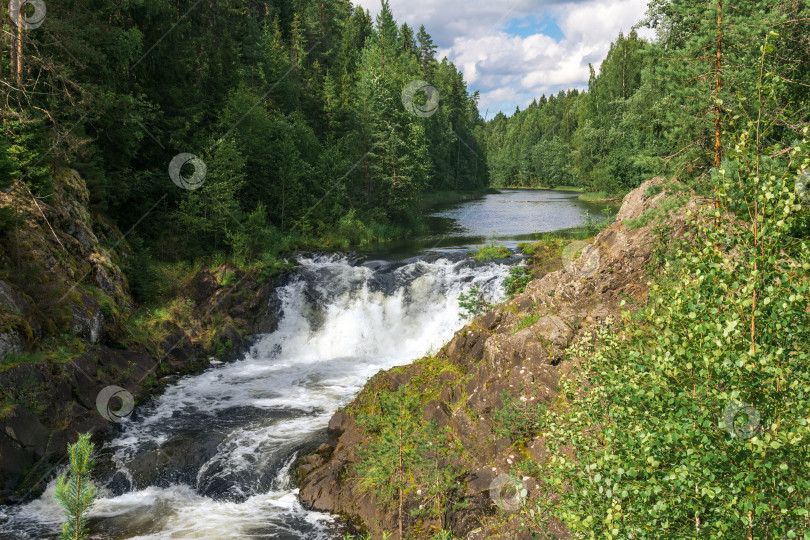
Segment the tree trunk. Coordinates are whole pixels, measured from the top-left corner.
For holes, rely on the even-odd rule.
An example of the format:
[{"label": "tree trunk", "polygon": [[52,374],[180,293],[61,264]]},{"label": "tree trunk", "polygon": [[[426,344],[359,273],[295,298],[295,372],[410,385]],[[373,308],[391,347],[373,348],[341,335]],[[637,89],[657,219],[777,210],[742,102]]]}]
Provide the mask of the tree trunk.
[{"label": "tree trunk", "polygon": [[715,136],[714,167],[720,167],[721,163],[721,107],[719,103],[722,81],[721,77],[722,73],[722,46],[723,42],[722,19],[722,0],[717,0],[717,6],[718,10],[717,15],[717,31],[716,54],[716,66],[715,109]]},{"label": "tree trunk", "polygon": [[400,540],[403,540],[403,492],[404,478],[402,448],[402,428],[400,424],[399,431],[399,484],[399,517],[398,521],[399,531],[399,536]]},{"label": "tree trunk", "polygon": [[20,92],[22,91],[23,55],[23,29],[22,25],[23,19],[23,6],[20,6],[17,13],[16,48],[16,83]]},{"label": "tree trunk", "polygon": [[[722,84],[722,45],[723,41],[722,20],[722,0],[717,0],[717,31],[716,54],[716,66],[715,109],[715,137],[714,160],[714,167],[719,168],[721,164],[721,107],[719,103],[720,95]],[[714,205],[716,210],[719,209],[719,199],[715,197]],[[715,226],[719,226],[719,221],[716,217],[715,222]]]},{"label": "tree trunk", "polygon": [[5,11],[2,4],[0,4],[0,82],[4,81],[2,66],[3,50],[3,46],[5,41],[4,34],[5,34],[4,29],[5,30],[3,21],[5,21],[4,11]]}]

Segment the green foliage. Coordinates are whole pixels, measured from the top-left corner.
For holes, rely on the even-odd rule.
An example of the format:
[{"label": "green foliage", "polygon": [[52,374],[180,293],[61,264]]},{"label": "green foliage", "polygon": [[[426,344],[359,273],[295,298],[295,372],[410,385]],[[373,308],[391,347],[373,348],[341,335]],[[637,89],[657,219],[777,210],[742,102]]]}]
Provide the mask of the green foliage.
[{"label": "green foliage", "polygon": [[43,162],[42,158],[47,151],[47,135],[44,128],[44,121],[42,117],[33,117],[27,112],[13,117],[6,111],[2,111],[3,125],[0,131],[0,183],[0,190],[8,187],[15,178],[21,178],[29,185],[33,193],[37,195],[49,195],[52,185],[52,181],[49,164]]},{"label": "green foliage", "polygon": [[0,235],[2,235],[18,226],[22,221],[14,208],[7,206],[0,206]]},{"label": "green foliage", "polygon": [[[733,137],[735,150],[712,175],[720,209],[709,208],[693,216],[690,242],[675,248],[664,275],[651,286],[649,301],[636,320],[628,319],[622,335],[606,327],[572,355],[590,359],[562,384],[564,403],[546,416],[544,433],[551,455],[541,474],[561,498],[552,504],[539,499],[529,517],[540,528],[545,515],[559,516],[574,535],[616,538],[678,537],[733,538],[797,538],[809,536],[808,509],[810,502],[810,359],[806,345],[810,340],[810,282],[810,245],[805,226],[810,209],[800,201],[793,187],[799,170],[809,164],[807,129],[790,151],[778,155],[775,147],[763,146],[773,125],[764,113]],[[757,92],[763,111],[776,94],[764,83]]]},{"label": "green foliage", "polygon": [[240,224],[228,230],[227,234],[233,253],[234,259],[241,265],[246,265],[256,262],[266,255],[275,256],[279,247],[282,243],[282,237],[277,228],[272,225],[268,224],[266,209],[263,203],[259,202],[254,210],[247,215],[244,224]]},{"label": "green foliage", "polygon": [[90,434],[81,434],[76,443],[68,444],[68,453],[70,461],[69,477],[59,476],[55,496],[58,502],[65,508],[67,520],[63,525],[62,532],[60,536],[61,540],[81,540],[89,537],[89,531],[87,525],[87,514],[96,497],[96,490],[90,479],[94,463],[94,445],[90,439]]},{"label": "green foliage", "polygon": [[[126,270],[138,301],[147,301],[154,286],[150,268],[161,262],[201,260],[218,251],[241,266],[256,264],[285,250],[308,246],[344,248],[418,232],[421,196],[433,192],[482,190],[488,183],[484,122],[457,66],[438,57],[429,33],[397,24],[389,7],[373,22],[365,10],[342,1],[256,2],[248,0],[225,0],[214,10],[191,9],[193,2],[175,0],[92,5],[78,11],[70,2],[48,6],[48,32],[26,32],[21,79],[0,89],[3,123],[0,133],[0,184],[22,176],[37,197],[51,195],[51,162],[77,167],[87,181],[92,208],[109,216],[123,232],[136,225],[142,242]],[[193,153],[206,164],[207,176],[194,192],[176,187],[166,173],[168,158],[178,152]],[[434,115],[425,118],[409,113],[400,101],[405,85],[421,79],[436,87],[442,103]],[[0,35],[0,50],[11,51],[13,31]],[[7,211],[1,211],[0,230],[12,227]]]},{"label": "green foliage", "polygon": [[24,363],[36,363],[42,361],[44,357],[41,353],[7,351],[0,359],[0,368],[5,368],[15,366]]},{"label": "green foliage", "polygon": [[[407,393],[405,386],[395,391],[377,393],[378,407],[369,412],[358,415],[357,422],[371,438],[367,449],[358,450],[359,462],[355,467],[360,479],[360,489],[372,491],[380,503],[393,509],[405,499],[414,498],[419,502],[410,514],[415,517],[430,516],[440,523],[459,469],[451,464],[458,452],[457,444],[448,431],[439,429],[434,421],[427,422],[422,419],[422,404]],[[401,526],[405,519],[400,510],[399,518]]]},{"label": "green foliage", "polygon": [[558,258],[568,241],[564,238],[560,236],[552,234],[543,234],[541,235],[536,235],[536,241],[529,243],[521,243],[518,246],[522,253],[530,257],[530,263],[535,264],[544,262],[554,258]]},{"label": "green foliage", "polygon": [[634,162],[633,153],[651,143],[650,126],[632,120],[630,100],[641,85],[646,50],[651,46],[632,32],[627,36],[620,34],[602,63],[599,75],[592,67],[588,93],[581,93],[575,90],[541,97],[523,111],[518,111],[509,118],[500,113],[487,125],[488,163],[493,185],[502,186],[585,188],[589,191],[613,194],[625,191],[640,184],[650,173],[649,169]]},{"label": "green foliage", "polygon": [[462,292],[459,296],[459,305],[462,311],[463,317],[467,319],[474,318],[483,314],[491,309],[492,305],[484,299],[483,293],[477,286],[473,286],[466,292]]},{"label": "green foliage", "polygon": [[615,212],[609,207],[607,207],[602,211],[607,217],[599,218],[595,218],[587,209],[585,212],[585,226],[582,234],[586,238],[592,237],[602,230],[610,226],[613,221]]},{"label": "green foliage", "polygon": [[539,401],[536,396],[527,395],[526,388],[521,388],[524,395],[516,399],[508,392],[504,392],[500,395],[502,407],[495,410],[493,414],[495,434],[500,437],[509,439],[512,443],[525,444],[544,428],[547,405]]},{"label": "green foliage", "polygon": [[540,316],[538,313],[533,315],[529,315],[521,319],[518,324],[516,328],[515,333],[521,330],[529,327],[535,324],[539,320]]},{"label": "green foliage", "polygon": [[220,285],[225,287],[229,287],[233,285],[238,281],[237,276],[235,271],[226,271],[221,275]]},{"label": "green foliage", "polygon": [[511,256],[511,251],[503,246],[499,246],[493,243],[481,247],[475,252],[474,257],[477,262],[490,262],[493,260],[507,258]]},{"label": "green foliage", "polygon": [[146,246],[141,236],[134,233],[127,239],[129,249],[121,266],[128,279],[129,290],[137,302],[145,302],[153,298],[158,288],[158,274],[155,269],[155,261],[151,249]]},{"label": "green foliage", "polygon": [[[512,266],[509,271],[509,276],[504,280],[503,284],[508,297],[510,298],[525,291],[527,286],[534,276],[534,271],[524,266]],[[527,248],[530,254],[534,254],[534,250]],[[527,249],[524,249],[523,253],[526,253]]]},{"label": "green foliage", "polygon": [[[807,37],[810,23],[805,2],[777,3],[760,0],[741,0],[701,2],[693,0],[652,0],[642,24],[658,33],[656,39],[647,42],[634,33],[618,36],[598,71],[592,67],[587,92],[568,91],[538,98],[527,108],[508,117],[500,113],[487,125],[488,163],[493,186],[554,187],[564,184],[610,195],[625,193],[656,174],[667,174],[706,191],[709,170],[714,164],[715,123],[719,112],[721,123],[721,156],[733,150],[730,121],[735,116],[753,117],[757,108],[755,96],[762,57],[765,71],[781,82],[768,113],[784,115],[767,137],[769,145],[781,140],[784,148],[795,134],[795,127],[805,125],[810,117],[810,109],[801,106],[788,113],[789,104],[804,103],[810,75],[803,67],[810,59]],[[717,39],[720,38],[720,68],[717,64]],[[762,40],[775,30],[767,45]],[[715,88],[720,75],[720,89]]]},{"label": "green foliage", "polygon": [[645,192],[645,196],[649,197],[653,197],[663,191],[663,185],[661,184],[656,184],[650,186],[646,188]]}]

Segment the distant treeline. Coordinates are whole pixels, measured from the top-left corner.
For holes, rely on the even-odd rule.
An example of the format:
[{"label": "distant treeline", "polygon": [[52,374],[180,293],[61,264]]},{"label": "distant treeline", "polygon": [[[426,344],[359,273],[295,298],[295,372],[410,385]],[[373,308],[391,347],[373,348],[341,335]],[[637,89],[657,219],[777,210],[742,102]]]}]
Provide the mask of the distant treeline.
[{"label": "distant treeline", "polygon": [[766,142],[780,141],[787,147],[810,116],[804,103],[810,83],[810,45],[807,2],[736,0],[719,3],[690,0],[653,0],[641,25],[653,28],[657,34],[652,43],[639,38],[635,31],[617,38],[597,73],[592,66],[587,92],[568,91],[535,100],[528,108],[509,117],[499,113],[487,126],[488,163],[493,186],[575,186],[598,192],[619,193],[628,191],[655,174],[677,175],[684,180],[705,181],[707,172],[728,152],[732,139],[728,134],[747,125],[758,104],[746,96],[757,96],[757,89],[776,84],[774,110],[793,109],[791,116],[775,114],[777,124]]}]

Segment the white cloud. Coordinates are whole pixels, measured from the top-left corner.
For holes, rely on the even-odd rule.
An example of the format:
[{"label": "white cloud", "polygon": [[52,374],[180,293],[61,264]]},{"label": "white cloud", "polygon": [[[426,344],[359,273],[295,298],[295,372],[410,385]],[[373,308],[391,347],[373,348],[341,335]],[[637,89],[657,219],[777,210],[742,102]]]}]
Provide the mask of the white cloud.
[{"label": "white cloud", "polygon": [[[597,67],[607,54],[610,44],[622,29],[626,33],[642,18],[646,10],[647,0],[389,0],[397,21],[404,21],[415,27],[424,24],[440,47],[439,53],[447,57],[462,69],[471,89],[481,91],[481,110],[512,112],[516,104],[524,108],[534,98],[564,88],[583,88],[587,86],[589,61]],[[559,42],[542,33],[523,37],[506,33],[504,29],[510,21],[530,16],[554,19],[566,38]],[[358,0],[358,4],[376,14],[380,6],[379,0]],[[640,32],[645,37],[653,34]]]}]

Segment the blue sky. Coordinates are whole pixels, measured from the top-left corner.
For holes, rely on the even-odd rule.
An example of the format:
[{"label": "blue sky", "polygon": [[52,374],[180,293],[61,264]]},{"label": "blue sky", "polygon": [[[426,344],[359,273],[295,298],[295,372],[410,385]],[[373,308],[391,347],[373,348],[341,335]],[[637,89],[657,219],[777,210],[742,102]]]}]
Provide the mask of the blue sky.
[{"label": "blue sky", "polygon": [[[536,97],[570,88],[587,89],[589,61],[598,67],[619,31],[628,32],[645,15],[647,0],[389,0],[398,22],[406,22],[416,28],[423,23],[439,47],[439,54],[447,57],[462,69],[471,91],[478,90],[481,94],[480,110],[490,118],[500,111],[511,114],[518,105],[522,110]],[[375,15],[380,7],[380,0],[354,0]],[[641,30],[642,37],[652,37],[652,31]]]},{"label": "blue sky", "polygon": [[547,15],[540,15],[532,14],[525,17],[512,19],[504,26],[503,31],[508,34],[518,36],[524,38],[537,34],[544,34],[554,39],[559,42],[564,40],[565,36],[554,17]]}]

